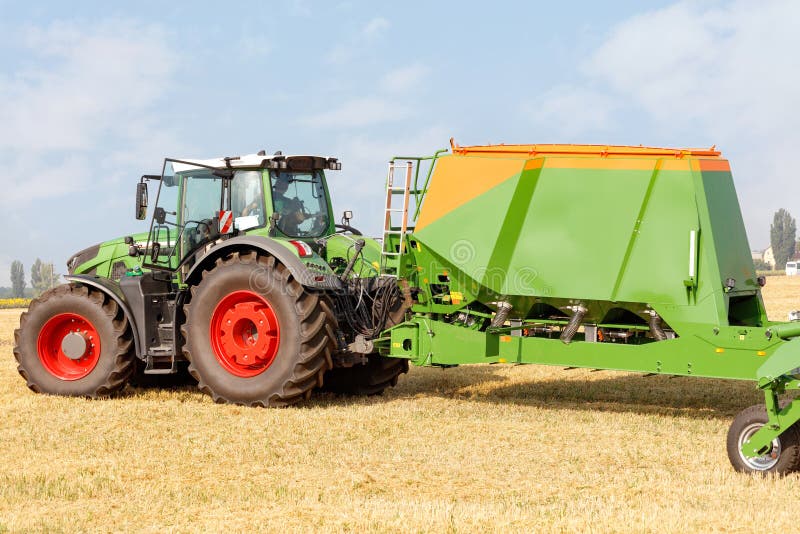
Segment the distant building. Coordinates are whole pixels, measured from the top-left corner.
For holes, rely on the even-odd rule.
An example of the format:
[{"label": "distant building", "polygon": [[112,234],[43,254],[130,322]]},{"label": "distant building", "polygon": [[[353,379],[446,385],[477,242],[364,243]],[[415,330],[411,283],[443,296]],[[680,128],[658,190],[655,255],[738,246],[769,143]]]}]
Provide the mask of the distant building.
[{"label": "distant building", "polygon": [[[770,269],[775,269],[775,259],[772,250],[771,246],[766,249],[762,251],[752,250],[751,253],[753,261],[762,261],[770,266]],[[800,261],[800,250],[791,255],[788,259],[788,261],[793,261],[797,262]]]},{"label": "distant building", "polygon": [[768,266],[770,270],[775,270],[775,261],[771,246],[763,250],[751,250],[751,255],[754,262],[762,262]]},{"label": "distant building", "polygon": [[770,266],[770,270],[775,268],[775,259],[771,245],[763,252],[762,261]]}]

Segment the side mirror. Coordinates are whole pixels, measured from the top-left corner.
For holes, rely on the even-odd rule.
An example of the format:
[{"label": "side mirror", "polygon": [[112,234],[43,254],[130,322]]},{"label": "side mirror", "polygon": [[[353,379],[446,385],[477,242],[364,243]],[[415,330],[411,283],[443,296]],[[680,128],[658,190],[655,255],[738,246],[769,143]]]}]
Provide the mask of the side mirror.
[{"label": "side mirror", "polygon": [[143,182],[137,183],[136,194],[136,220],[144,220],[146,217],[148,202],[148,193],[147,184]]}]

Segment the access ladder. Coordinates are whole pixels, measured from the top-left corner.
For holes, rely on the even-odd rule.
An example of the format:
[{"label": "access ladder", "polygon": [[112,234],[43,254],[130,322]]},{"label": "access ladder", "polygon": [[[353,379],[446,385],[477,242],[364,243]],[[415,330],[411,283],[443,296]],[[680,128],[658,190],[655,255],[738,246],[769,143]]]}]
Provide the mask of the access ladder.
[{"label": "access ladder", "polygon": [[[433,156],[423,157],[395,157],[389,163],[386,184],[386,193],[381,262],[381,273],[393,276],[399,276],[400,261],[406,250],[408,243],[407,236],[413,232],[416,221],[419,215],[423,198],[427,190],[436,160],[443,153],[448,150],[439,150]],[[419,186],[420,168],[423,161],[429,161],[430,165],[423,185]],[[396,207],[398,197],[401,197],[401,207]],[[401,220],[396,221],[398,214]]]}]

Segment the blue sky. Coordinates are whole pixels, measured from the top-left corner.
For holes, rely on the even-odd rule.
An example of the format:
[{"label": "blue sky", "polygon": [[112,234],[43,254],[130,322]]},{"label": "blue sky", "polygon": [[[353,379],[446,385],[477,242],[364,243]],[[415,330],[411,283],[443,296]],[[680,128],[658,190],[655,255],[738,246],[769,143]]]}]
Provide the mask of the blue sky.
[{"label": "blue sky", "polygon": [[36,257],[55,262],[60,271],[70,253],[97,242],[145,228],[133,218],[134,184],[141,174],[158,172],[163,156],[209,157],[278,150],[339,156],[344,170],[330,175],[335,211],[355,210],[354,225],[372,234],[379,233],[386,160],[396,153],[429,153],[446,146],[451,135],[461,144],[500,143],[584,143],[719,147],[731,161],[752,248],[766,247],[772,212],[783,206],[798,215],[795,153],[800,143],[800,36],[795,27],[800,17],[800,3],[787,1],[745,2],[438,2],[296,1],[207,3],[0,2],[0,205],[7,230],[0,238],[0,285],[7,285],[10,261],[20,258],[28,269]]}]

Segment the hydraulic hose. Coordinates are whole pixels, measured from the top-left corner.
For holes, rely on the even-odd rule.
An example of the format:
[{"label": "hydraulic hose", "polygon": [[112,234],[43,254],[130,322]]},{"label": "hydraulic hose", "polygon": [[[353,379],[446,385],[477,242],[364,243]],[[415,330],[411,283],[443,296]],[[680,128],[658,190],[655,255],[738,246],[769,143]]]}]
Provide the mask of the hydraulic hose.
[{"label": "hydraulic hose", "polygon": [[579,328],[584,317],[587,312],[587,308],[581,305],[578,305],[571,308],[574,312],[568,323],[560,335],[560,339],[563,343],[567,344],[571,343],[572,339]]},{"label": "hydraulic hose", "polygon": [[667,336],[661,326],[661,318],[655,310],[651,310],[647,312],[649,317],[648,321],[651,332],[654,338],[658,341],[663,341],[667,339]]},{"label": "hydraulic hose", "polygon": [[490,328],[498,328],[502,326],[508,318],[509,314],[513,307],[510,303],[501,301],[497,303],[498,309],[490,324]]},{"label": "hydraulic hose", "polygon": [[348,278],[359,255],[361,251],[365,245],[365,240],[359,239],[355,241],[353,246],[355,250],[354,255],[350,259],[344,271],[340,276],[340,280],[344,281]]}]

